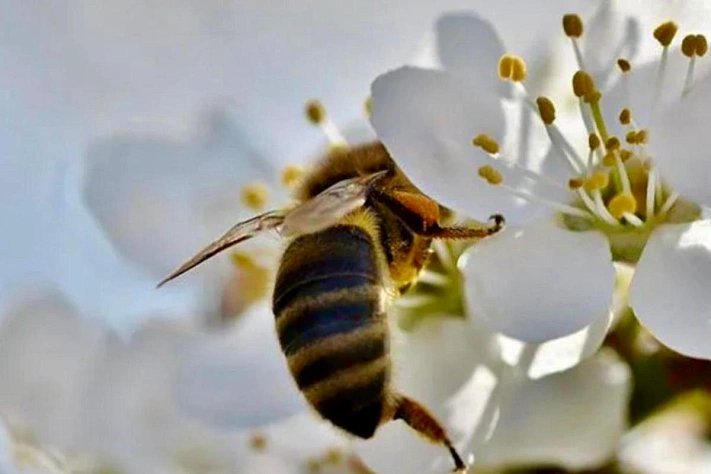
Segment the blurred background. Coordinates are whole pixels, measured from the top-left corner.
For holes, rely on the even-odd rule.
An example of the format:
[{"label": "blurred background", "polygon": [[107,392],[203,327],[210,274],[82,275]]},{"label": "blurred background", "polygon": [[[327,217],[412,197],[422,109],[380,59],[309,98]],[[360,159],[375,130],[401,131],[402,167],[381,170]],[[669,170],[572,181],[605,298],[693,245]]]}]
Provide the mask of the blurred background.
[{"label": "blurred background", "polygon": [[[4,226],[0,236],[0,473],[366,473],[447,472],[448,458],[402,427],[385,427],[377,441],[355,442],[311,413],[290,378],[274,333],[268,282],[278,260],[280,242],[269,237],[252,242],[235,254],[222,256],[159,290],[154,287],[165,274],[240,219],[289,202],[290,176],[325,151],[329,141],[303,117],[304,103],[315,98],[323,103],[332,121],[352,143],[374,138],[364,108],[375,76],[404,64],[431,65],[437,53],[437,21],[444,12],[474,12],[496,24],[507,48],[550,56],[563,42],[544,33],[559,28],[561,14],[572,11],[592,16],[610,2],[588,0],[535,2],[470,0],[337,2],[321,0],[277,1],[227,0],[84,1],[0,0],[0,217]],[[711,366],[705,361],[686,359],[659,347],[630,316],[622,295],[616,309],[620,322],[596,357],[581,363],[585,371],[564,370],[527,380],[498,378],[496,371],[474,370],[474,360],[490,363],[490,343],[499,336],[456,318],[432,318],[403,333],[401,382],[443,417],[453,396],[464,424],[477,426],[463,442],[480,462],[472,472],[711,473]],[[656,21],[659,10],[630,8],[643,26]],[[556,67],[566,59],[547,63],[554,83]]]}]

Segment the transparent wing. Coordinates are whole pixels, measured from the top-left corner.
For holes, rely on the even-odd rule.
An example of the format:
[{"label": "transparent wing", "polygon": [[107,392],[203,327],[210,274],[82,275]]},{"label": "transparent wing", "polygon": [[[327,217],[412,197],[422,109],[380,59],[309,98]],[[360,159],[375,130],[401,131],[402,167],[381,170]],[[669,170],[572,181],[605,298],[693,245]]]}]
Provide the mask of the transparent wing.
[{"label": "transparent wing", "polygon": [[328,188],[315,197],[292,209],[286,216],[281,232],[285,237],[312,233],[333,225],[346,215],[362,206],[366,199],[368,191],[373,184],[385,175],[388,171],[381,171],[376,173],[341,181]]},{"label": "transparent wing", "polygon": [[237,244],[250,239],[263,232],[270,230],[279,230],[283,223],[286,215],[285,211],[269,211],[237,224],[216,240],[211,243],[171,273],[157,285],[159,287],[185,273],[211,257]]},{"label": "transparent wing", "polygon": [[250,239],[263,232],[274,229],[286,237],[311,233],[333,225],[346,215],[364,204],[370,186],[386,174],[386,170],[372,174],[341,181],[330,187],[315,197],[288,210],[271,211],[237,224],[216,240],[211,243],[179,267],[158,284],[159,287],[185,273],[211,257],[237,244]]}]

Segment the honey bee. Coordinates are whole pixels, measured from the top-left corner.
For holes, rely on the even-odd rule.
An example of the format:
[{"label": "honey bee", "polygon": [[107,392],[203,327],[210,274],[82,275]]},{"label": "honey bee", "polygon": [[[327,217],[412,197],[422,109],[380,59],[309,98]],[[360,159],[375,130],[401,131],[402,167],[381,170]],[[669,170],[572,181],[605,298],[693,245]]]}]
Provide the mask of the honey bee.
[{"label": "honey bee", "polygon": [[310,405],[324,418],[342,430],[364,439],[371,438],[379,426],[391,420],[402,420],[426,438],[447,448],[458,472],[467,469],[443,427],[425,407],[392,387],[387,313],[390,302],[405,292],[416,280],[427,261],[433,239],[477,239],[492,235],[503,227],[503,216],[493,215],[490,223],[473,226],[442,226],[439,219],[449,211],[419,191],[395,164],[382,144],[377,142],[327,154],[301,182],[296,194],[298,204],[288,209],[268,212],[238,224],[168,276],[159,286],[173,279],[220,252],[265,231],[274,230],[289,239],[277,272],[272,301],[278,338],[294,380]]}]

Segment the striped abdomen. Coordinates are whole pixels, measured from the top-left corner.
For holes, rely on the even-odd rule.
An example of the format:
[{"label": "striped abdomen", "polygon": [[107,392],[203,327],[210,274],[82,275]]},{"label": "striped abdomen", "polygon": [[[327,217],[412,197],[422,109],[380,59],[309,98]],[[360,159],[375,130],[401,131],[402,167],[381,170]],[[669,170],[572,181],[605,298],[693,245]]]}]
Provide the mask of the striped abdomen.
[{"label": "striped abdomen", "polygon": [[389,382],[390,367],[387,355],[387,327],[384,312],[380,270],[376,252],[370,235],[358,226],[340,225],[297,238],[286,249],[277,277],[273,299],[273,306],[279,339],[295,381],[310,403],[325,418],[346,431],[364,438],[371,437],[382,420],[386,389]]}]

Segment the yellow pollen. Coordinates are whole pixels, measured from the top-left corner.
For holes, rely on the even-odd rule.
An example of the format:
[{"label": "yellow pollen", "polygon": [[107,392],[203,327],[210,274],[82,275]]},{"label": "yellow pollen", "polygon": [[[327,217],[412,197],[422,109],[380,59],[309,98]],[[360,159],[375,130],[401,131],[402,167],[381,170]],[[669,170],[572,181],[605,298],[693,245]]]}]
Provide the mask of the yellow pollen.
[{"label": "yellow pollen", "polygon": [[498,71],[500,79],[505,80],[509,80],[513,82],[521,82],[526,79],[527,69],[526,63],[521,57],[511,54],[505,54],[501,56],[498,65]]},{"label": "yellow pollen", "polygon": [[602,96],[601,92],[600,92],[596,90],[590,93],[586,94],[583,98],[584,102],[589,104],[593,104],[599,102]]},{"label": "yellow pollen", "polygon": [[568,185],[570,189],[575,190],[579,189],[583,187],[586,181],[582,178],[571,178],[568,183]]},{"label": "yellow pollen", "polygon": [[233,265],[241,270],[250,270],[255,268],[256,264],[254,260],[248,255],[244,253],[240,252],[233,252],[230,256]]},{"label": "yellow pollen", "polygon": [[583,23],[579,15],[575,14],[565,14],[562,21],[564,31],[567,36],[571,38],[579,38],[583,33]]},{"label": "yellow pollen", "polygon": [[630,62],[626,59],[622,58],[617,59],[617,64],[622,73],[627,73],[631,70],[631,66]]},{"label": "yellow pollen", "polygon": [[338,448],[333,447],[329,449],[325,454],[324,458],[324,462],[328,464],[339,464],[343,459],[343,455],[342,451]]},{"label": "yellow pollen", "polygon": [[678,30],[677,24],[671,21],[669,21],[659,25],[653,32],[654,37],[664,48],[670,45]]},{"label": "yellow pollen", "polygon": [[372,114],[372,97],[367,97],[364,103],[364,108],[366,116],[366,117],[370,118]]},{"label": "yellow pollen", "polygon": [[478,173],[480,177],[487,181],[490,185],[498,185],[503,182],[503,178],[499,171],[489,165],[484,165],[478,169]]},{"label": "yellow pollen", "polygon": [[604,155],[602,159],[602,163],[604,166],[611,167],[615,165],[616,161],[615,156],[613,152],[609,152]]},{"label": "yellow pollen", "polygon": [[308,120],[311,124],[316,125],[322,124],[326,117],[326,112],[323,106],[320,101],[316,100],[312,100],[306,103],[305,109],[305,113]]},{"label": "yellow pollen", "polygon": [[633,156],[633,153],[630,151],[626,149],[621,149],[619,152],[620,158],[623,162],[627,161],[629,159]]},{"label": "yellow pollen", "polygon": [[587,178],[584,185],[586,190],[589,191],[601,190],[607,187],[609,183],[610,178],[608,173],[603,171],[595,171],[592,175]]},{"label": "yellow pollen", "polygon": [[242,190],[241,199],[243,204],[251,210],[256,211],[260,211],[266,206],[269,196],[269,191],[266,185],[262,183],[254,183],[246,185]]},{"label": "yellow pollen", "polygon": [[637,132],[637,135],[636,140],[638,144],[645,144],[648,142],[648,138],[649,134],[647,130],[646,129],[642,129]]},{"label": "yellow pollen", "polygon": [[541,118],[546,125],[551,125],[555,120],[556,116],[556,112],[555,107],[552,101],[546,97],[538,97],[536,101]]},{"label": "yellow pollen", "polygon": [[620,142],[618,138],[614,136],[612,136],[606,141],[605,145],[606,149],[610,151],[614,151],[618,149],[620,146]]},{"label": "yellow pollen", "polygon": [[631,122],[632,117],[631,112],[628,108],[624,108],[621,112],[619,116],[619,120],[622,125],[629,125]]},{"label": "yellow pollen", "polygon": [[482,149],[488,153],[493,155],[498,153],[500,148],[498,142],[494,138],[487,134],[478,134],[472,141],[473,145]]},{"label": "yellow pollen", "polygon": [[611,199],[607,207],[613,217],[617,219],[621,219],[625,213],[629,213],[634,214],[637,209],[637,202],[633,194],[623,193],[617,195]]},{"label": "yellow pollen", "polygon": [[597,134],[593,133],[591,133],[588,137],[588,145],[590,149],[591,150],[595,150],[600,147],[601,143],[601,141]]},{"label": "yellow pollen", "polygon": [[628,132],[627,131],[625,138],[626,142],[633,145],[638,143],[637,140],[637,131],[633,130]]},{"label": "yellow pollen", "polygon": [[281,173],[281,182],[285,187],[290,188],[294,187],[301,179],[304,174],[304,170],[301,166],[293,164],[289,164],[283,169]]},{"label": "yellow pollen", "polygon": [[578,97],[584,97],[589,95],[595,92],[595,85],[593,80],[591,76],[585,72],[579,69],[573,76],[572,82],[574,94]]},{"label": "yellow pollen", "polygon": [[264,434],[259,433],[255,433],[250,437],[249,442],[251,448],[255,451],[261,451],[265,450],[267,444],[267,440]]}]

